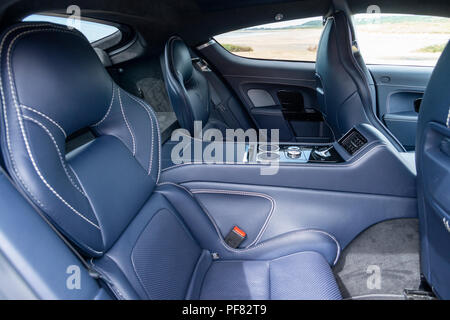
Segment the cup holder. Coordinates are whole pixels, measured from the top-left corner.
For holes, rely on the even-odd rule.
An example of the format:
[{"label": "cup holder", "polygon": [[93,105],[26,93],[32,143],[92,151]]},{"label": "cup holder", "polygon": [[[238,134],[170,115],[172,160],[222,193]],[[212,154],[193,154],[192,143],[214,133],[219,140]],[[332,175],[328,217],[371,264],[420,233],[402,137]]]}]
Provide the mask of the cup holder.
[{"label": "cup holder", "polygon": [[260,161],[266,162],[277,161],[280,159],[280,155],[278,153],[274,152],[261,152],[257,154],[257,160]]},{"label": "cup holder", "polygon": [[277,152],[281,149],[280,148],[278,145],[274,144],[259,144],[258,147],[258,151],[263,153],[266,152]]}]

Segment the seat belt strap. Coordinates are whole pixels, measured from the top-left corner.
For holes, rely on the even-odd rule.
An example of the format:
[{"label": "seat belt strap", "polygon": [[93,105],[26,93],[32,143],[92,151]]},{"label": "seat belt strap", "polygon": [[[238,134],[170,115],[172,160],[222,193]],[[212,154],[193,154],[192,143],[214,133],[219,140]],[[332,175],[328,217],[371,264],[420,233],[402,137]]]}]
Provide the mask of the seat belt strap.
[{"label": "seat belt strap", "polygon": [[235,118],[230,109],[225,106],[214,85],[214,76],[206,61],[202,60],[204,59],[197,58],[192,59],[194,65],[198,71],[202,72],[206,79],[209,85],[210,97],[213,105],[220,115],[225,123],[229,128],[239,128],[239,122]]}]

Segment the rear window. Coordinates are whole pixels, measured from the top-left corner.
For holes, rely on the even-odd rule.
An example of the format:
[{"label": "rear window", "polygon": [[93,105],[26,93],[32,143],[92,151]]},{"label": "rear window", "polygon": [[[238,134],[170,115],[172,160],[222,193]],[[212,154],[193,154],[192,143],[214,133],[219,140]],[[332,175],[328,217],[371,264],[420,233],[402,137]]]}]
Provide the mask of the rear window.
[{"label": "rear window", "polygon": [[[80,20],[78,24],[72,25],[77,29],[92,43],[105,38],[119,31],[119,29],[113,26],[105,24],[83,20]],[[71,22],[69,17],[54,16],[38,14],[33,14],[22,20],[28,22],[49,22],[67,26],[72,26]]]}]

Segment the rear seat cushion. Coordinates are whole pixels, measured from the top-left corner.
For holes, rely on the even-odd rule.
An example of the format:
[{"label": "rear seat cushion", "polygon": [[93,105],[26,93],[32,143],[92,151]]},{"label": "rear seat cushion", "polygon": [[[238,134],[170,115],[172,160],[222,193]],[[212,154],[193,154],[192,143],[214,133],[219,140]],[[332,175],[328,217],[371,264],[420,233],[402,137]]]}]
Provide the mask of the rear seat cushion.
[{"label": "rear seat cushion", "polygon": [[272,260],[241,261],[229,260],[213,262],[204,280],[200,298],[205,299],[247,300],[251,299],[266,300],[285,300],[294,299],[307,300],[340,299],[341,296],[332,272],[326,260],[320,254],[313,252],[300,252]]},{"label": "rear seat cushion", "polygon": [[[293,232],[262,243],[256,247],[243,250],[237,250],[227,247],[196,202],[184,189],[173,185],[159,185],[156,191],[124,233],[107,253],[102,258],[93,260],[97,270],[106,275],[114,284],[113,290],[128,298],[157,299],[339,299],[340,295],[330,267],[336,258],[337,250],[336,243],[324,234],[310,230]],[[216,253],[219,259],[213,261],[211,253]],[[178,198],[180,203],[171,201]]]}]

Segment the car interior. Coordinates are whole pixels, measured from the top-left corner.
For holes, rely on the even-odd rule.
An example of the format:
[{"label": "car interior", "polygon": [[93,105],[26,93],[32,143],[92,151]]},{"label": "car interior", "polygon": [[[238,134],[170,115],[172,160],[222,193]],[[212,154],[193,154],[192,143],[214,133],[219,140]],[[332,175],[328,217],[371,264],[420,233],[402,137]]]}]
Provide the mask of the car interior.
[{"label": "car interior", "polygon": [[[424,2],[400,0],[361,1],[353,0],[193,0],[111,1],[5,0],[0,5],[0,213],[0,299],[103,300],[450,300],[450,2],[434,0]],[[376,54],[389,62],[373,62]]]}]

